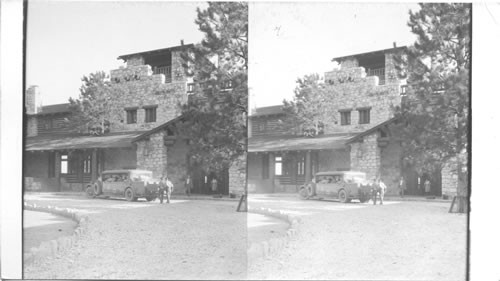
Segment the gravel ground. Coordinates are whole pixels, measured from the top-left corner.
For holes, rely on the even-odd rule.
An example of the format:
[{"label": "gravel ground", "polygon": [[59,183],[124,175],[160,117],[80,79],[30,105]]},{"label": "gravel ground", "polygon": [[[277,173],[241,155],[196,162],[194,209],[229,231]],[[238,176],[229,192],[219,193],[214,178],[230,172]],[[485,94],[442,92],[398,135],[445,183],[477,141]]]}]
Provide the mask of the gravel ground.
[{"label": "gravel ground", "polygon": [[72,207],[89,216],[89,232],[79,239],[71,249],[41,263],[26,267],[24,271],[24,278],[29,279],[246,279],[247,265],[246,249],[247,241],[247,222],[246,213],[235,212],[235,202],[173,200],[171,204],[162,204],[146,202],[130,202],[119,200],[87,199],[80,197],[45,195],[25,195],[26,201],[40,205],[55,205],[63,207]]},{"label": "gravel ground", "polygon": [[33,247],[38,247],[43,242],[59,238],[59,237],[72,235],[74,230],[76,227],[76,222],[67,218],[44,212],[40,212],[25,210],[23,224],[24,230],[23,249],[25,254]]},{"label": "gravel ground", "polygon": [[261,215],[261,214],[248,213],[248,243],[257,243],[269,240],[273,238],[278,238],[284,236],[286,232],[290,226],[288,222],[273,217]]},{"label": "gravel ground", "polygon": [[281,253],[249,265],[248,279],[319,279],[342,280],[466,280],[466,214],[448,214],[449,203],[405,202],[387,202],[383,205],[377,205],[356,203],[346,204],[335,202],[311,200],[302,201],[295,198],[275,198],[256,195],[249,198],[249,206],[281,209],[302,218],[299,235],[291,241]]}]

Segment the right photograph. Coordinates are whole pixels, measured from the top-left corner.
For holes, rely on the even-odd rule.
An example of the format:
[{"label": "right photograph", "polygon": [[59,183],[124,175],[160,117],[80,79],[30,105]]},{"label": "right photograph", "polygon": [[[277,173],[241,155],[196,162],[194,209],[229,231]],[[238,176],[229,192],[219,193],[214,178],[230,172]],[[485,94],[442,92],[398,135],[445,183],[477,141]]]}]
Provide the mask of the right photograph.
[{"label": "right photograph", "polygon": [[248,217],[248,279],[399,280],[467,280],[469,274],[470,150],[471,128],[470,101],[472,4],[468,3],[262,3],[250,3],[249,30],[249,99],[247,167],[248,210],[252,215]]}]

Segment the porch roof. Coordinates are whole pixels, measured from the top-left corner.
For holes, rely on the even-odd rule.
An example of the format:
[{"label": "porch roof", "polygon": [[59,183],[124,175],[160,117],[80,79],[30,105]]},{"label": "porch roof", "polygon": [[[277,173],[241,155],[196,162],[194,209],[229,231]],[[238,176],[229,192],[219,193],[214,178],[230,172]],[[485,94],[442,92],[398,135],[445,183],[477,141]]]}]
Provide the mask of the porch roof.
[{"label": "porch roof", "polygon": [[144,132],[145,131],[136,131],[132,132],[126,132],[106,134],[102,136],[76,135],[56,135],[32,137],[26,138],[25,147],[26,151],[63,150],[74,149],[110,148],[115,148],[132,147],[132,140]]},{"label": "porch roof", "polygon": [[248,140],[248,152],[261,152],[284,151],[318,150],[327,149],[342,149],[346,147],[346,141],[355,134],[336,134],[334,135],[328,135],[312,138],[307,137],[287,136],[254,137]]}]

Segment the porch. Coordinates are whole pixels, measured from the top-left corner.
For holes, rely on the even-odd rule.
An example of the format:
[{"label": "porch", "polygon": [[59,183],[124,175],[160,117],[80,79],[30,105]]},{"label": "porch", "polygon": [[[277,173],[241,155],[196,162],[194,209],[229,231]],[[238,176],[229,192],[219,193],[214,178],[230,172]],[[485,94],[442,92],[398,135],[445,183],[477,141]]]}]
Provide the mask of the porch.
[{"label": "porch", "polygon": [[310,181],[315,173],[322,171],[341,170],[349,170],[350,164],[350,153],[345,141],[353,135],[343,134],[337,134],[313,138],[309,138],[293,136],[286,136],[258,137],[249,139],[247,168],[248,170],[248,191],[255,193],[277,193],[281,192],[290,193],[295,193],[299,191],[300,186]]},{"label": "porch", "polygon": [[27,138],[24,156],[24,190],[43,191],[79,191],[84,189],[87,184],[95,180],[104,169],[132,169],[136,167],[136,150],[130,141],[142,132],[129,132],[127,133],[116,133],[103,136],[83,136],[79,135],[49,136]]}]

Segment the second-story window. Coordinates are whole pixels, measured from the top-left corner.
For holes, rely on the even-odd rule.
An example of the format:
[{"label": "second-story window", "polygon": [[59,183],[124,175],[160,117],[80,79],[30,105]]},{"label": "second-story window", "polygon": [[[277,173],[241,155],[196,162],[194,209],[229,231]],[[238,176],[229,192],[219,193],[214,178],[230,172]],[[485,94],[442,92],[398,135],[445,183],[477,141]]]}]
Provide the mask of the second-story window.
[{"label": "second-story window", "polygon": [[146,107],[145,110],[145,122],[148,123],[152,122],[156,122],[156,106],[152,107]]},{"label": "second-story window", "polygon": [[131,109],[126,109],[126,111],[127,117],[126,115],[127,124],[133,124],[137,123],[137,109],[135,108]]},{"label": "second-story window", "polygon": [[351,123],[351,111],[345,110],[344,111],[340,111],[341,121],[341,125],[350,125]]},{"label": "second-story window", "polygon": [[358,109],[359,115],[359,124],[369,124],[370,122],[370,108],[364,108],[362,109]]}]

